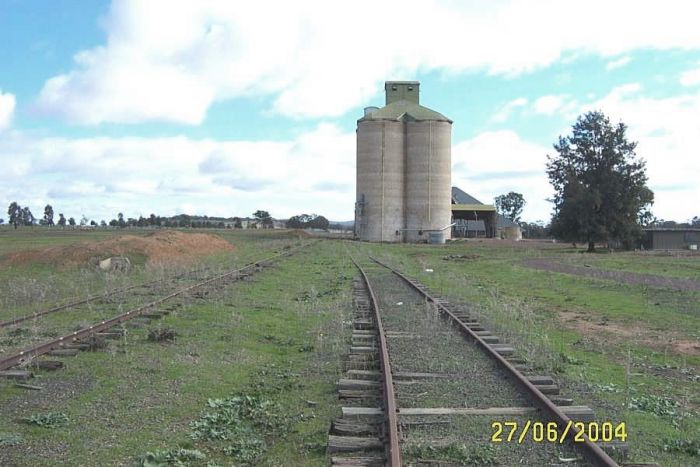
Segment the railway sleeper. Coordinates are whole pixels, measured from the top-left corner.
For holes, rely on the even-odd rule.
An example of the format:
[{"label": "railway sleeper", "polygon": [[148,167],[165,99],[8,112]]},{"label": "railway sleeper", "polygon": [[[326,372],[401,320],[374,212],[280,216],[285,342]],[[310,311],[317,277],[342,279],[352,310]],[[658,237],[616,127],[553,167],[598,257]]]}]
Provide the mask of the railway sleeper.
[{"label": "railway sleeper", "polygon": [[77,355],[80,351],[77,349],[58,348],[52,350],[48,352],[48,355],[52,356],[61,357],[73,357]]},{"label": "railway sleeper", "polygon": [[375,401],[381,398],[379,393],[375,390],[348,389],[339,389],[338,392],[339,399],[344,400],[352,400]]},{"label": "railway sleeper", "polygon": [[330,434],[342,436],[358,436],[379,435],[383,427],[381,422],[377,421],[362,422],[364,421],[353,420],[341,417],[334,420],[331,425]]},{"label": "railway sleeper", "polygon": [[374,360],[375,361],[363,361],[347,360],[344,365],[346,370],[370,370],[379,368],[378,361]]},{"label": "railway sleeper", "polygon": [[38,360],[36,359],[31,361],[28,365],[29,367],[41,370],[50,371],[55,371],[64,368],[64,363],[60,361],[54,360]]},{"label": "railway sleeper", "polygon": [[329,435],[328,450],[331,453],[355,452],[362,451],[371,451],[384,450],[384,443],[380,438],[376,437],[339,436],[333,435]]},{"label": "railway sleeper", "polygon": [[351,457],[331,457],[331,466],[348,467],[383,467],[386,465],[386,461],[385,457],[375,456],[355,456]]},{"label": "railway sleeper", "polygon": [[34,374],[32,372],[25,370],[4,370],[0,372],[0,378],[4,378],[18,380],[27,380],[33,378]]}]

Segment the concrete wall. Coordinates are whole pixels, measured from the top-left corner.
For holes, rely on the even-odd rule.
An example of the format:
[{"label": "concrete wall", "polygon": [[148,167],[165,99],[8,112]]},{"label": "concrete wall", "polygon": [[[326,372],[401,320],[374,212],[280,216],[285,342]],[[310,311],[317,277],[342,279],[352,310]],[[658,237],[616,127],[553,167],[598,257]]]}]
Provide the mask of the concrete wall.
[{"label": "concrete wall", "polygon": [[364,199],[364,205],[356,211],[356,231],[361,240],[371,241],[402,242],[402,236],[395,233],[404,227],[404,185],[405,181],[404,130],[402,121],[359,121],[357,132],[357,162],[356,201],[361,204]]},{"label": "concrete wall", "polygon": [[[406,217],[406,241],[411,242],[425,241],[428,237],[427,231],[441,229],[449,225],[451,221],[451,126],[450,122],[429,121],[409,122],[405,122],[406,128],[406,191],[405,195]],[[447,240],[451,237],[451,229],[446,229],[442,232]]]}]

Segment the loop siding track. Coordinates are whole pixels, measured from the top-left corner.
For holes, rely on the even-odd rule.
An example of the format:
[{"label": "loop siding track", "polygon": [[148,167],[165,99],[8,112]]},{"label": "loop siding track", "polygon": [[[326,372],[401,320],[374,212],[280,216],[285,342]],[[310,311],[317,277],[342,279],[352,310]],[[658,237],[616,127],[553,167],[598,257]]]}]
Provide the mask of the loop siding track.
[{"label": "loop siding track", "polygon": [[237,275],[243,274],[263,264],[291,254],[309,245],[309,243],[300,247],[259,260],[242,267],[177,290],[163,297],[128,311],[115,317],[64,336],[24,350],[9,357],[0,360],[0,371],[6,370],[15,366],[33,359],[49,352],[108,329],[116,325],[134,318],[146,311],[164,302],[189,291],[199,288],[211,283]]},{"label": "loop siding track", "polygon": [[366,273],[351,255],[351,260],[360,272],[369,294],[370,300],[370,306],[373,312],[375,322],[378,335],[380,364],[382,384],[382,393],[386,417],[388,442],[386,443],[387,459],[386,466],[397,467],[402,466],[401,459],[401,455],[398,432],[399,430],[396,401],[387,344],[380,313],[379,304]]},{"label": "loop siding track", "polygon": [[[544,394],[534,385],[517,369],[477,334],[466,325],[447,307],[439,300],[422,288],[415,282],[396,269],[370,256],[371,261],[391,271],[438,308],[440,312],[451,318],[452,322],[458,326],[461,332],[477,343],[481,349],[497,362],[503,368],[507,371],[508,375],[526,391],[535,403],[543,409],[550,418],[561,426],[566,426],[572,420],[564,413]],[[618,463],[611,458],[606,452],[588,438],[585,433],[581,433],[584,442],[570,443],[576,447],[591,465],[606,467],[619,467]],[[372,303],[377,303],[366,275],[362,269],[353,259],[355,264],[361,272],[372,297]],[[574,428],[568,435],[568,439],[572,441],[579,431]],[[392,412],[388,409],[389,405],[385,405],[388,413],[396,415],[396,405],[394,401]],[[388,356],[384,346],[382,353],[388,364]],[[383,336],[383,331],[378,320],[378,330]],[[399,464],[386,464],[398,467]],[[378,319],[378,308],[373,307],[377,312]]]},{"label": "loop siding track", "polygon": [[182,278],[187,275],[206,271],[210,268],[203,268],[185,272],[174,276],[124,287],[118,288],[108,292],[92,295],[82,299],[78,299],[49,309],[37,312],[27,315],[0,322],[0,328],[11,326],[26,321],[88,303],[97,300],[136,289],[153,285],[169,280]]}]

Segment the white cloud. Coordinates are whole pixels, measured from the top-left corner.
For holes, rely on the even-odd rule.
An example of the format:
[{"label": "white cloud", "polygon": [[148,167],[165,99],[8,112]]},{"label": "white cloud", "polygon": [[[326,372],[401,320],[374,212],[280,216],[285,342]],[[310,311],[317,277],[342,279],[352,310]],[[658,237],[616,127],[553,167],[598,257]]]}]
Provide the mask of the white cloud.
[{"label": "white cloud", "polygon": [[552,205],[545,200],[553,195],[545,172],[546,155],[552,151],[543,146],[522,140],[515,132],[506,130],[483,133],[471,139],[461,142],[453,147],[452,154],[453,166],[452,183],[486,204],[493,204],[493,200],[496,196],[513,191],[523,194],[526,201],[523,218],[527,220],[548,220],[551,215]]},{"label": "white cloud", "polygon": [[16,102],[15,96],[10,93],[3,93],[1,88],[0,91],[0,132],[10,127],[14,113]]},{"label": "white cloud", "polygon": [[700,85],[700,63],[698,68],[692,70],[688,70],[682,73],[680,79],[680,83],[684,86],[693,86]]},{"label": "white cloud", "polygon": [[611,57],[639,48],[700,48],[694,16],[687,14],[687,3],[681,0],[665,2],[664,9],[652,2],[594,0],[581,9],[576,3],[550,0],[534,4],[524,1],[476,3],[441,0],[375,2],[367,0],[346,3],[315,1],[281,2],[261,1],[244,3],[215,0],[191,2],[114,0],[103,22],[107,35],[106,44],[77,53],[73,70],[47,79],[38,99],[39,108],[81,124],[162,120],[193,124],[201,123],[210,105],[216,101],[251,95],[273,97],[273,111],[295,117],[339,115],[371,98],[383,79],[412,77],[416,71],[438,70],[450,73],[484,70],[494,74],[517,74],[545,67],[566,56],[588,53]]},{"label": "white cloud", "polygon": [[542,114],[551,115],[558,111],[563,105],[566,96],[560,95],[547,95],[539,98],[533,103],[533,108],[536,113]]},{"label": "white cloud", "polygon": [[273,216],[284,217],[305,212],[317,212],[335,220],[347,220],[352,218],[355,164],[354,133],[344,133],[333,125],[321,124],[312,131],[286,142],[227,141],[195,140],[183,137],[153,138],[95,138],[75,139],[59,138],[27,139],[19,133],[0,140],[0,162],[7,172],[21,178],[22,183],[18,184],[13,176],[0,178],[0,202],[5,205],[14,200],[38,210],[50,202],[56,210],[75,217],[84,214],[91,218],[113,218],[120,210],[128,216],[147,215],[153,212],[168,215],[179,213],[186,207],[189,213],[227,216],[248,215],[258,209],[268,209]]},{"label": "white cloud", "polygon": [[528,100],[523,97],[519,97],[507,103],[500,108],[492,117],[492,121],[500,123],[507,121],[511,115],[517,108],[521,108],[528,104]]},{"label": "white cloud", "polygon": [[617,59],[611,61],[606,64],[606,71],[612,71],[612,70],[620,68],[630,63],[631,61],[631,57],[629,56],[624,56]]}]

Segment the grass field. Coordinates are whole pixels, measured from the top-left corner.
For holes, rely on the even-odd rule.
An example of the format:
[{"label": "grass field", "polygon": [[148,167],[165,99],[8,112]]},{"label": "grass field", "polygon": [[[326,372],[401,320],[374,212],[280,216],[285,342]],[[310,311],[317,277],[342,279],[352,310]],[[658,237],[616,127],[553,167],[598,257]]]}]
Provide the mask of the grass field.
[{"label": "grass field", "polygon": [[[174,313],[143,328],[134,328],[106,352],[84,352],[59,372],[39,374],[32,383],[43,387],[43,391],[26,391],[0,379],[0,465],[133,465],[149,453],[151,461],[178,458],[193,465],[328,465],[325,447],[329,423],[340,412],[335,389],[343,356],[348,350],[351,282],[355,272],[340,241],[323,241],[255,275],[253,281],[235,283],[211,297],[184,301]],[[571,248],[531,243],[513,244],[474,241],[443,246],[351,244],[353,251],[368,253],[399,267],[453,302],[467,303],[486,324],[564,387],[562,393],[594,408],[600,420],[626,421],[632,461],[688,466],[700,464],[700,293],[622,283],[607,279],[538,270],[526,266],[529,258],[597,268],[699,280],[700,257],[623,253],[590,255]],[[16,314],[109,286],[146,280],[155,273],[144,257],[129,276],[114,278],[86,267],[65,269],[44,263],[0,268],[0,288],[4,308]],[[220,268],[247,263],[304,240],[298,233],[210,230],[236,247],[231,253],[202,258],[192,265]],[[55,232],[0,229],[0,259],[18,250],[72,243],[121,234],[115,231]],[[53,428],[27,423],[24,419],[52,412],[67,415],[67,425]],[[146,333],[154,327],[171,327],[178,335],[173,343],[147,342]],[[242,432],[231,433],[231,417]]]}]

